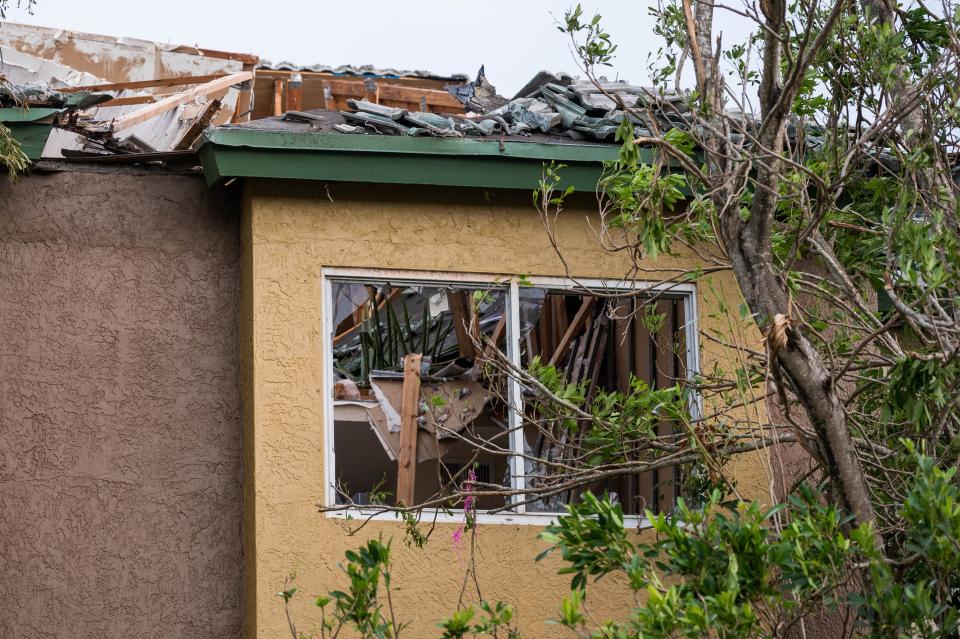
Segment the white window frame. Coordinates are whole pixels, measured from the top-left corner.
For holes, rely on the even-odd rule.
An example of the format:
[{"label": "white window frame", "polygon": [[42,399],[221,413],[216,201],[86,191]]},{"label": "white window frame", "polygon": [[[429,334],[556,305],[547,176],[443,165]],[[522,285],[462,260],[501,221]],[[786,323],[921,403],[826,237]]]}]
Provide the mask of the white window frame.
[{"label": "white window frame", "polygon": [[[360,268],[323,267],[320,271],[322,298],[321,323],[323,428],[325,505],[336,506],[335,470],[333,377],[328,359],[332,351],[333,312],[333,283],[340,281],[384,281],[422,285],[499,286],[508,294],[505,309],[509,314],[506,333],[508,357],[516,363],[520,363],[520,285],[518,276],[500,274]],[[686,376],[691,381],[700,371],[697,290],[695,283],[661,283],[603,278],[572,278],[544,276],[526,276],[524,286],[558,289],[580,289],[584,287],[628,292],[647,291],[662,291],[683,299],[685,320]],[[545,526],[562,514],[554,512],[527,512],[522,503],[515,511],[493,513],[477,512],[476,523]],[[522,409],[522,394],[517,380],[510,379],[509,397],[512,407],[509,424],[511,450],[522,450],[522,430],[518,427]],[[354,519],[397,520],[396,512],[378,512],[375,508],[357,508],[327,512],[327,517],[339,519]],[[423,519],[443,523],[463,523],[462,511],[447,513],[437,509],[423,509]],[[524,462],[521,456],[510,457],[510,468],[517,489],[525,486]],[[696,393],[690,396],[690,409],[693,420],[702,415],[702,398]],[[626,515],[624,524],[631,527],[649,527],[649,521],[640,515]]]}]

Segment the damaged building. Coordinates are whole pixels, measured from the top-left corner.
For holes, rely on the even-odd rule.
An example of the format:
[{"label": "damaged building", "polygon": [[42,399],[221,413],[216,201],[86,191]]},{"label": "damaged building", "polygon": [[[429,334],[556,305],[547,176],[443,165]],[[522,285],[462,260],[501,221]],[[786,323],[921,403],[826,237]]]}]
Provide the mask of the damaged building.
[{"label": "damaged building", "polygon": [[[294,571],[299,589],[314,596],[341,585],[337,561],[360,540],[344,527],[378,504],[430,504],[426,518],[451,535],[464,519],[450,499],[470,472],[477,482],[514,491],[538,487],[577,449],[577,432],[562,437],[538,416],[534,396],[515,379],[483,365],[495,345],[509,367],[548,363],[592,397],[639,383],[663,390],[710,366],[733,367],[722,350],[699,342],[699,329],[728,330],[718,297],[686,282],[664,287],[629,277],[629,257],[600,247],[595,192],[605,164],[618,158],[617,131],[645,134],[671,126],[671,115],[649,109],[650,121],[626,113],[653,100],[649,90],[623,81],[596,86],[565,74],[540,73],[512,97],[500,96],[482,68],[477,76],[442,76],[423,71],[270,63],[251,55],[4,23],[0,36],[5,86],[0,117],[33,163],[29,175],[1,187],[6,205],[0,224],[0,327],[5,354],[0,359],[0,571],[0,636],[143,636],[276,637],[288,632],[278,591]],[[489,598],[514,602],[524,634],[542,636],[544,620],[569,589],[554,560],[533,562],[543,548],[536,535],[579,494],[569,491],[534,500],[487,495],[480,500],[478,575]],[[436,621],[450,613],[463,577],[461,549],[441,541],[422,550],[395,543],[395,605],[412,619],[411,637],[435,636]],[[616,494],[633,526],[642,526],[644,509],[669,512],[680,490],[673,468],[598,482],[591,488]],[[563,166],[560,185],[576,191],[548,231],[529,198],[550,163]],[[361,530],[360,537],[402,538],[404,525],[391,513],[380,513]],[[765,478],[748,458],[734,461],[743,492],[758,491]],[[613,584],[599,583],[593,604],[598,617],[621,610]],[[661,257],[656,267],[681,271],[701,263],[693,250]],[[713,292],[739,290],[729,273],[712,276]],[[635,310],[654,296],[659,323],[646,322]],[[294,611],[306,624],[316,616],[304,599]],[[547,456],[557,462],[549,469],[529,461]]]}]

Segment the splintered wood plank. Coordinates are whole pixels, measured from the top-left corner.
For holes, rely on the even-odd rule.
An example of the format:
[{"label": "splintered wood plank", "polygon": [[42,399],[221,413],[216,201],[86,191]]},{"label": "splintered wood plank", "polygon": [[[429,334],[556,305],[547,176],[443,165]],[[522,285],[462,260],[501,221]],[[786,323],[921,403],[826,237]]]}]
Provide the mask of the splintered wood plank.
[{"label": "splintered wood plank", "polygon": [[420,391],[422,354],[407,354],[404,359],[402,395],[400,417],[401,415],[400,446],[398,460],[397,503],[410,507],[414,505],[417,449],[417,438]]},{"label": "splintered wood plank", "polygon": [[[668,388],[675,384],[676,374],[676,358],[673,350],[676,321],[675,310],[676,302],[668,299],[662,299],[656,303],[656,313],[663,316],[663,322],[655,337],[656,346],[655,371],[656,389]],[[676,471],[672,467],[657,470],[655,484],[657,509],[661,512],[667,512],[673,507],[676,486],[675,477]],[[657,436],[669,439],[675,432],[674,424],[664,421],[657,424]]]},{"label": "splintered wood plank", "polygon": [[249,72],[241,72],[218,78],[185,91],[177,93],[114,119],[111,124],[112,131],[120,131],[170,111],[180,105],[224,91],[235,85],[251,79],[254,75]]},{"label": "splintered wood plank", "polygon": [[502,314],[491,335],[490,341],[485,348],[483,355],[485,359],[490,358],[496,348],[497,348],[505,333],[506,323],[506,314]]},{"label": "splintered wood plank", "polygon": [[615,340],[613,350],[615,362],[617,390],[622,393],[628,392],[630,388],[630,376],[633,371],[633,333],[631,329],[631,317],[632,305],[629,300],[620,300],[615,307],[616,316],[614,336]]},{"label": "splintered wood plank", "polygon": [[588,401],[592,398],[600,375],[600,371],[604,361],[604,357],[608,348],[608,340],[609,318],[607,314],[603,311],[600,315],[597,321],[597,328],[590,347],[591,351],[586,372],[586,376],[590,381],[589,388],[587,394]]},{"label": "splintered wood plank", "polygon": [[90,109],[100,107],[104,108],[109,107],[116,107],[133,105],[138,104],[144,104],[155,103],[160,98],[156,95],[138,95],[140,96],[117,97],[107,101],[88,107]]},{"label": "splintered wood plank", "polygon": [[149,80],[99,84],[59,88],[60,93],[71,93],[85,91],[95,92],[110,91],[118,91],[128,89],[135,89],[176,86],[195,84],[203,84],[226,76],[223,74],[216,74],[214,75],[189,76],[153,79]]},{"label": "splintered wood plank", "polygon": [[552,341],[552,305],[548,294],[544,299],[540,310],[539,325],[538,324],[541,360],[553,362],[554,345]]},{"label": "splintered wood plank", "polygon": [[687,367],[686,356],[687,350],[686,327],[686,320],[683,301],[676,301],[674,305],[675,319],[676,317],[675,328],[676,374],[676,379],[682,382],[686,380],[687,372]]},{"label": "splintered wood plank", "polygon": [[[652,388],[655,383],[652,364],[653,352],[651,335],[641,319],[644,312],[643,299],[638,298],[635,303],[632,321],[633,333],[632,341],[633,349],[633,372],[636,377],[643,380]],[[638,495],[645,508],[656,510],[654,495],[654,471],[649,471],[638,474]]]},{"label": "splintered wood plank", "polygon": [[568,321],[566,307],[566,296],[562,295],[555,295],[550,298],[551,306],[551,315],[553,319],[551,330],[551,343],[555,345],[559,345],[561,339],[568,327]]},{"label": "splintered wood plank", "polygon": [[581,332],[587,321],[591,316],[591,312],[596,299],[592,296],[584,296],[581,306],[567,327],[549,361],[549,365],[555,365],[559,363],[566,354],[570,346],[572,340]]},{"label": "splintered wood plank", "polygon": [[[633,372],[633,364],[634,358],[632,316],[633,306],[632,301],[628,299],[618,300],[615,306],[615,315],[612,352],[614,361],[617,390],[622,393],[627,393],[630,389],[630,376]],[[620,477],[617,483],[617,489],[626,514],[637,514],[638,505],[639,473]]]},{"label": "splintered wood plank", "polygon": [[463,358],[473,359],[475,354],[474,347],[471,337],[471,323],[466,292],[461,290],[452,290],[447,292],[448,304],[457,338],[459,354]]},{"label": "splintered wood plank", "polygon": [[186,150],[190,149],[221,108],[221,102],[217,98],[209,102],[201,115],[196,118],[174,147],[173,150]]}]

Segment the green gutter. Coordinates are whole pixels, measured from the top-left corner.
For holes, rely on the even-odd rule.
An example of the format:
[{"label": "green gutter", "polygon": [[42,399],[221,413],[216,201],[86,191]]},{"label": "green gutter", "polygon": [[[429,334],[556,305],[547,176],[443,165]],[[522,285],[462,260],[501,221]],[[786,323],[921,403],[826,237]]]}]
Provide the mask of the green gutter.
[{"label": "green gutter", "polygon": [[594,191],[601,173],[603,162],[617,159],[619,145],[549,143],[460,138],[442,138],[259,130],[242,128],[214,128],[207,131],[198,152],[209,184],[235,177],[251,177],[312,180],[526,189],[536,188],[542,176],[544,163],[553,161],[567,166],[559,172],[565,186],[571,185],[578,190]]},{"label": "green gutter", "polygon": [[48,108],[0,108],[0,122],[10,130],[12,136],[20,145],[26,156],[32,161],[39,160],[56,118],[64,109]]}]

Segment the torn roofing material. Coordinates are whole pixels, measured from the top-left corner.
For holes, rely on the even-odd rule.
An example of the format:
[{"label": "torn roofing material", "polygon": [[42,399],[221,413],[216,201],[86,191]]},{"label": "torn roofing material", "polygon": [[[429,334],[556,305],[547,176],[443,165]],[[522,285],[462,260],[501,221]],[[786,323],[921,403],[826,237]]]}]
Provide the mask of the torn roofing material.
[{"label": "torn roofing material", "polygon": [[39,58],[112,82],[127,82],[162,77],[224,74],[253,69],[259,57],[248,54],[217,51],[188,45],[177,45],[130,38],[80,32],[4,21],[0,28],[0,45]]},{"label": "torn roofing material", "polygon": [[[509,101],[498,95],[481,68],[475,81],[465,84],[447,87],[449,92],[462,103],[468,112],[467,116],[444,116],[397,109],[385,110],[381,105],[361,100],[349,101],[348,106],[353,110],[340,112],[354,127],[336,129],[344,133],[356,133],[366,130],[378,133],[395,135],[455,137],[496,135],[527,135],[535,133],[572,138],[576,140],[614,141],[617,131],[626,120],[637,135],[648,136],[653,130],[684,126],[682,115],[687,109],[683,94],[666,94],[656,89],[635,86],[623,81],[611,82],[603,80],[599,83],[576,81],[565,75],[555,76],[546,72],[538,73],[534,80],[557,80],[566,84],[547,81],[532,90],[530,83],[521,90],[521,94]],[[653,110],[655,122],[645,118],[643,106],[655,102],[661,105],[667,101],[673,108]]]},{"label": "torn roofing material", "polygon": [[161,152],[190,148],[206,125],[232,122],[240,112],[250,110],[252,70],[259,57],[244,54],[153,42],[5,22],[0,27],[0,72],[9,82],[0,98],[2,106],[52,107],[64,109],[56,118],[40,157],[53,159],[82,156],[99,156],[112,153]]}]

